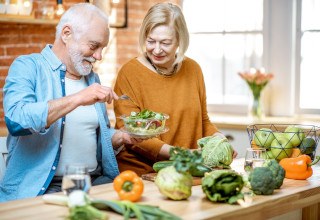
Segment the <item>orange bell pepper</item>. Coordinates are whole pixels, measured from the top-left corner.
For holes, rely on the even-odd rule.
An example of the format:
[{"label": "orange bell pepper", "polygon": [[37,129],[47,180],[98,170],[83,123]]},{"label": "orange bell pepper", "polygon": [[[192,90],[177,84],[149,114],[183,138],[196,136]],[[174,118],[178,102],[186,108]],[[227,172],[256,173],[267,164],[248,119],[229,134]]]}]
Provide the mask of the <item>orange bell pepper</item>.
[{"label": "orange bell pepper", "polygon": [[120,200],[128,200],[132,202],[138,201],[141,197],[143,192],[144,186],[142,179],[134,172],[134,171],[128,170],[122,172],[115,178],[113,182],[113,186],[115,190],[118,194]]},{"label": "orange bell pepper", "polygon": [[293,158],[286,158],[282,159],[279,163],[285,170],[285,177],[289,179],[304,180],[310,177],[313,173],[312,168],[311,166],[317,163],[320,159],[319,155],[316,158],[312,163],[310,156],[306,155],[300,155],[300,156]]},{"label": "orange bell pepper", "polygon": [[298,148],[293,148],[292,151],[292,153],[290,157],[293,158],[295,158],[301,155],[302,155],[302,153],[300,149]]},{"label": "orange bell pepper", "polygon": [[252,140],[251,143],[251,148],[256,149],[262,148],[256,144],[254,140]]}]

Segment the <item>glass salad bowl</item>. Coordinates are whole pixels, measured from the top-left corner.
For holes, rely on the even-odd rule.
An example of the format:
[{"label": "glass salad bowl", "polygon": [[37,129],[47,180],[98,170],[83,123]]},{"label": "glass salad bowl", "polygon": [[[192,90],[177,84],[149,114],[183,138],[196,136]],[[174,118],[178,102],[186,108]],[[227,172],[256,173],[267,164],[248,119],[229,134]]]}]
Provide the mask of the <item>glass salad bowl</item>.
[{"label": "glass salad bowl", "polygon": [[130,116],[124,115],[118,117],[124,121],[124,131],[134,137],[145,139],[152,138],[164,133],[168,131],[169,129],[164,125],[166,125],[166,121],[169,117],[167,114],[154,112],[146,109],[140,112],[131,112]]}]

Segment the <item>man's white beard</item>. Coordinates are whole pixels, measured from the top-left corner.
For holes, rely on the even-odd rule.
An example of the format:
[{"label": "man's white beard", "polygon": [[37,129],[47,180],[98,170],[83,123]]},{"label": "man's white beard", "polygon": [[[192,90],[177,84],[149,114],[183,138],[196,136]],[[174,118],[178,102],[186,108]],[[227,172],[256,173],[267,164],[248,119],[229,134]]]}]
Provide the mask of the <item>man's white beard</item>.
[{"label": "man's white beard", "polygon": [[[93,66],[92,65],[96,60],[95,58],[91,57],[85,57],[80,54],[77,49],[78,49],[77,47],[73,47],[69,49],[69,54],[71,58],[72,64],[73,62],[74,67],[79,74],[83,76],[89,75],[91,71]],[[84,59],[85,60],[91,63],[83,63]]]}]

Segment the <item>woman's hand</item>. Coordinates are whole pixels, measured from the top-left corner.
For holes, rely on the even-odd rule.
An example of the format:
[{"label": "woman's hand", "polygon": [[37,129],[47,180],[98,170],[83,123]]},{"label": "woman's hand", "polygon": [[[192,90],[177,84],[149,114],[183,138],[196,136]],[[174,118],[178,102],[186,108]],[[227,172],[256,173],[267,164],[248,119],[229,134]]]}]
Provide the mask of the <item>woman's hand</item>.
[{"label": "woman's hand", "polygon": [[122,132],[123,134],[123,144],[137,144],[143,141],[144,139],[133,137],[130,135],[124,132]]},{"label": "woman's hand", "polygon": [[[222,138],[226,138],[226,136],[219,132],[214,133],[212,136],[218,136]],[[233,150],[233,156],[232,154],[233,159],[237,157],[238,153],[235,149],[234,151],[234,149],[232,146]]]},{"label": "woman's hand", "polygon": [[125,144],[135,144],[139,143],[143,141],[143,139],[133,137],[126,133],[120,130],[117,130],[113,136],[112,139],[112,144],[114,149],[116,150],[120,147]]},{"label": "woman's hand", "polygon": [[233,149],[233,155],[232,156],[234,160],[237,156],[238,154],[238,152],[234,150],[234,147]]}]

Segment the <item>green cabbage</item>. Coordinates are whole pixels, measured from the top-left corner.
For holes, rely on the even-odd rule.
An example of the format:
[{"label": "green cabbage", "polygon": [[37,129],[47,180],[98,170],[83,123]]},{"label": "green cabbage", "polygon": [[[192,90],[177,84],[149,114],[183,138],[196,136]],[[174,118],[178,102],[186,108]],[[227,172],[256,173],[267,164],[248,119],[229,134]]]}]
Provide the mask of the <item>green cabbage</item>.
[{"label": "green cabbage", "polygon": [[233,159],[233,149],[227,138],[223,138],[218,136],[210,136],[199,139],[197,142],[199,148],[201,148],[202,152],[203,163],[208,166],[211,167],[224,167],[228,166],[232,163]]},{"label": "green cabbage", "polygon": [[191,196],[192,181],[192,176],[187,172],[178,172],[175,168],[174,166],[168,166],[168,167],[161,169],[158,173],[155,180],[155,183],[159,189],[160,192],[165,196],[173,200],[181,200],[186,199]]}]

